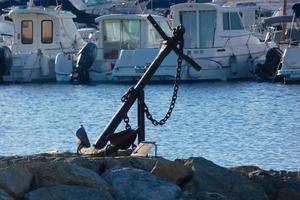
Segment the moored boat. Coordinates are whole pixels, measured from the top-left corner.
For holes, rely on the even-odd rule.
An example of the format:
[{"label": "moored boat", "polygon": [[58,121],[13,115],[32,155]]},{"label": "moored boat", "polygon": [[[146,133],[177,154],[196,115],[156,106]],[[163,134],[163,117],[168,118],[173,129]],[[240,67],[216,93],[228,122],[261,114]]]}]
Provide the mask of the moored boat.
[{"label": "moored boat", "polygon": [[56,75],[54,69],[57,55],[61,53],[61,58],[64,57],[64,61],[74,62],[74,58],[76,54],[85,44],[85,43],[78,32],[72,19],[76,16],[69,12],[63,11],[58,8],[47,8],[34,6],[31,0],[26,7],[12,7],[1,19],[0,24],[4,27],[6,27],[4,31],[2,28],[1,39],[1,62],[7,64],[1,66],[0,75],[2,81],[9,82],[24,82],[47,81],[55,81]]},{"label": "moored boat", "polygon": [[[173,19],[173,27],[182,23],[186,30],[184,37],[185,41],[184,52],[194,59],[199,65],[203,67],[200,73],[184,62],[182,66],[181,79],[185,81],[218,80],[238,79],[251,78],[257,63],[264,62],[266,53],[270,47],[269,43],[262,42],[249,31],[245,30],[240,14],[241,9],[234,7],[223,7],[215,4],[205,3],[184,3],[171,6],[171,11]],[[89,77],[90,81],[95,82],[117,81],[117,82],[138,80],[158,53],[162,42],[162,39],[147,19],[147,15],[135,14],[113,14],[100,16],[96,20],[99,31],[95,32],[92,38],[97,45],[97,57],[89,71]],[[151,80],[156,81],[166,81],[175,80],[177,56],[172,52],[164,61]],[[167,34],[171,33],[172,30],[169,25],[168,19],[161,16],[153,16]],[[65,72],[65,78],[58,79],[62,82],[68,82],[70,79]],[[71,73],[73,68],[70,65],[65,71]]]},{"label": "moored boat", "polygon": [[292,21],[292,25],[290,30],[288,33],[288,43],[285,47],[284,52],[282,58],[282,62],[277,73],[277,76],[283,79],[284,82],[296,81],[300,81],[300,60],[298,56],[300,55],[300,34],[299,30],[300,10],[300,3],[296,3],[298,4],[294,4],[292,8],[294,12]]}]

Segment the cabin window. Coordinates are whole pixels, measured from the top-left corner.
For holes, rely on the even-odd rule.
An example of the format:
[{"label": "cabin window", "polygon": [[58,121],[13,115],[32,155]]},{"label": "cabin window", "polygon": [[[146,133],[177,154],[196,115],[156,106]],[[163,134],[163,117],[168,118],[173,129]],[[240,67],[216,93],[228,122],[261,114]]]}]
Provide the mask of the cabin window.
[{"label": "cabin window", "polygon": [[33,42],[33,21],[29,20],[23,20],[21,23],[21,42],[24,44],[32,44]]},{"label": "cabin window", "polygon": [[49,44],[53,42],[53,22],[50,20],[43,20],[41,23],[41,42],[47,44]]},{"label": "cabin window", "polygon": [[236,12],[230,12],[226,13],[223,13],[223,30],[240,30],[244,29],[241,19],[238,13]]},{"label": "cabin window", "polygon": [[[216,24],[216,11],[214,10],[210,10],[212,11],[199,11],[199,47],[202,48],[206,48],[213,47],[214,43],[215,30]],[[193,28],[196,29],[196,27]]]},{"label": "cabin window", "polygon": [[138,20],[122,20],[121,27],[122,28],[121,35],[121,41],[122,41],[121,45],[121,49],[135,49],[140,48],[140,21]]},{"label": "cabin window", "polygon": [[197,30],[196,15],[196,11],[183,11],[181,12],[180,13],[180,19],[181,25],[182,23],[185,28],[185,32],[184,37],[185,47],[188,48],[196,48],[197,46]]},{"label": "cabin window", "polygon": [[133,49],[140,48],[140,21],[138,20],[108,20],[103,22],[103,32],[104,38],[103,42],[104,54],[104,58],[107,59],[116,59],[118,56],[120,49]]},{"label": "cabin window", "polygon": [[[149,23],[148,27],[149,29],[148,33],[148,37],[149,47],[154,48],[159,48],[163,40],[163,39],[154,27]],[[171,36],[171,30],[170,26],[167,21],[158,21],[158,23],[164,32],[169,36]]]}]

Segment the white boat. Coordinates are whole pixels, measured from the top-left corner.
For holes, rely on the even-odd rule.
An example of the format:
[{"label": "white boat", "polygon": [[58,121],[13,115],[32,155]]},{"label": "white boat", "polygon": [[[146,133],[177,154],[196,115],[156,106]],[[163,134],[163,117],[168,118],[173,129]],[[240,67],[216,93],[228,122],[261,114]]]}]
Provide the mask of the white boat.
[{"label": "white boat", "polygon": [[85,43],[78,32],[72,19],[76,17],[72,13],[53,8],[46,8],[34,6],[32,2],[29,2],[27,7],[12,7],[9,12],[2,16],[0,21],[1,33],[0,62],[7,64],[0,66],[0,77],[2,81],[11,82],[24,82],[47,81],[55,81],[56,75],[54,70],[56,61],[60,61],[56,58],[59,53],[61,58],[64,58],[64,61],[74,62],[73,57],[85,44]]},{"label": "white boat", "polygon": [[188,65],[185,65],[183,79],[188,80],[201,80],[216,79],[223,80],[248,78],[253,77],[253,72],[257,63],[262,62],[271,44],[262,42],[250,32],[244,29],[241,17],[239,13],[240,10],[235,7],[229,6],[223,6],[207,3],[203,4],[199,3],[183,3],[172,6],[171,9],[173,17],[173,27],[181,24],[185,27],[186,31],[184,35],[185,44],[184,51],[202,67],[202,70],[198,72]]},{"label": "white boat", "polygon": [[[98,24],[99,31],[96,32],[90,41],[94,41],[97,45],[97,57],[93,65],[89,70],[89,78],[91,82],[122,81],[134,81],[139,79],[156,56],[158,54],[162,39],[147,19],[147,15],[137,14],[112,14],[100,16],[95,20]],[[157,80],[170,80],[175,78],[175,65],[176,59],[175,54],[171,54],[165,59],[153,78]],[[153,16],[155,20],[159,23],[165,32],[170,35],[171,30],[166,18],[159,16]],[[64,78],[61,76],[56,80],[59,82],[68,82],[70,78],[68,74],[72,73],[72,66],[68,65],[60,69],[66,71]],[[57,70],[58,74],[62,74],[59,69]]]},{"label": "white boat", "polygon": [[299,57],[300,53],[300,34],[299,30],[300,26],[299,27],[300,13],[300,3],[297,3],[292,7],[294,12],[293,16],[292,25],[288,35],[289,39],[288,40],[288,45],[286,45],[284,51],[282,59],[282,63],[278,71],[277,76],[283,78],[284,82],[295,81],[300,81],[300,61]]},{"label": "white boat", "polygon": [[[186,29],[184,50],[186,54],[193,58],[203,68],[200,72],[195,70],[190,66],[184,62],[182,66],[182,70],[181,79],[187,81],[240,79],[253,77],[253,71],[258,61],[263,62],[268,48],[268,44],[261,42],[250,32],[245,30],[239,13],[240,9],[233,7],[224,7],[214,4],[192,3],[185,3],[172,6],[171,9],[173,17],[173,25],[183,24]],[[89,81],[131,81],[138,80],[158,53],[162,39],[156,31],[148,21],[146,15],[132,14],[133,15],[121,14],[99,16],[96,20],[99,30],[93,37],[97,44],[98,49],[96,61],[89,70]],[[172,52],[165,60],[151,79],[156,81],[174,80],[175,77],[177,56]],[[170,35],[171,31],[167,19],[161,16],[154,16],[154,18],[162,27],[165,32]],[[68,74],[72,72],[72,65],[63,69],[67,72],[64,78],[60,75],[59,82],[66,82],[70,80]]]}]

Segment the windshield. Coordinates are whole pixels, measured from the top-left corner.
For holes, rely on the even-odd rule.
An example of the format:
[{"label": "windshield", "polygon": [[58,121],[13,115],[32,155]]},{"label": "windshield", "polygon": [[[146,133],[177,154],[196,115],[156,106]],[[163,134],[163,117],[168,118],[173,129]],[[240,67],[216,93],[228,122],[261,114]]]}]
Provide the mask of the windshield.
[{"label": "windshield", "polygon": [[5,35],[11,35],[12,37],[13,33],[13,26],[10,24],[4,22],[0,22],[0,33],[2,36]]}]

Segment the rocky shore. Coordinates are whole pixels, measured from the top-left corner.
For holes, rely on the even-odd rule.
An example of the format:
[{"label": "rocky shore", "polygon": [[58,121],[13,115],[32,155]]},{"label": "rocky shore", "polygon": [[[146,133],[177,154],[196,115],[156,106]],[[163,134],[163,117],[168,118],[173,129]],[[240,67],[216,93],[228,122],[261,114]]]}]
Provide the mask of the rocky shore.
[{"label": "rocky shore", "polygon": [[178,199],[185,200],[300,200],[300,172],[264,170],[254,166],[243,166],[232,168],[225,168],[217,165],[212,162],[201,157],[196,157],[172,161],[159,157],[131,157],[127,156],[111,157],[101,157],[81,156],[71,153],[62,153],[60,154],[42,154],[27,156],[0,157],[0,200],[24,199],[29,200],[87,200],[102,199],[109,200],[113,199],[122,200],[133,199],[144,200],[174,200]]}]

